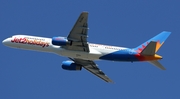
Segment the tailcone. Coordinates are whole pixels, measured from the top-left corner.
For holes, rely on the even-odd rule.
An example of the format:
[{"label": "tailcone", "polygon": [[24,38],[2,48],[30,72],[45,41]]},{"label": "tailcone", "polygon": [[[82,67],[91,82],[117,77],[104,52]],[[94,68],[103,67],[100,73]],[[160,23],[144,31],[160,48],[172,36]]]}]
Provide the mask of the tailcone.
[{"label": "tailcone", "polygon": [[161,56],[157,54],[156,54],[153,56],[157,59],[162,59],[162,56]]},{"label": "tailcone", "polygon": [[158,60],[162,59],[162,56],[156,54],[154,55],[142,55],[138,54],[134,56],[140,61],[149,61]]}]

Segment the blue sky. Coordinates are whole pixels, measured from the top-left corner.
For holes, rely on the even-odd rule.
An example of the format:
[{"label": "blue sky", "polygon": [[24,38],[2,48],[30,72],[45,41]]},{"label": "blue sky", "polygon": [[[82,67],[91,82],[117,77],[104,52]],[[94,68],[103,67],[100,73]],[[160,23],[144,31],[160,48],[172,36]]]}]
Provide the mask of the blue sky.
[{"label": "blue sky", "polygon": [[61,36],[67,36],[73,26],[79,15],[83,11],[89,11],[89,16],[88,23],[90,28],[88,32],[89,37],[88,42],[112,45],[130,47],[136,47],[159,33],[163,31],[170,31],[172,33],[158,52],[158,54],[163,55],[164,59],[160,61],[166,68],[166,72],[158,69],[146,62],[138,63],[112,62],[108,61],[95,61],[99,66],[115,83],[113,84],[105,82],[85,70],[79,71],[67,71],[62,69],[61,66],[62,61],[68,60],[68,58],[49,53],[44,53],[32,51],[13,49],[0,44],[0,57],[1,61],[0,70],[0,99],[93,99],[138,99],[180,99],[180,72],[179,55],[180,17],[179,7],[180,1],[176,0],[115,0],[111,1],[105,0],[37,0],[0,0],[0,39],[1,41],[6,38],[16,34],[22,34],[46,37]]}]

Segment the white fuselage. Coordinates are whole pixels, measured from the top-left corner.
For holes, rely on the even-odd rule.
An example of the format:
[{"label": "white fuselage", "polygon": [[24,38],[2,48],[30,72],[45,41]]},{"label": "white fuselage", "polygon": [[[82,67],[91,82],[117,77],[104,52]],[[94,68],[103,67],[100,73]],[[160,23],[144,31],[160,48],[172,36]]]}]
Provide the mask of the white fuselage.
[{"label": "white fuselage", "polygon": [[[78,51],[68,50],[66,49],[62,46],[57,46],[52,44],[52,40],[51,38],[39,37],[35,36],[21,35],[16,35],[14,36],[13,36],[4,40],[3,43],[5,45],[10,47],[23,49],[39,51],[45,52],[49,52],[57,54],[63,56],[67,57],[76,58],[87,60],[98,60],[99,58],[100,57],[109,53],[111,53],[120,50],[124,50],[128,48],[121,47],[109,46],[105,45],[95,44],[90,43],[88,44],[89,48],[89,52]],[[26,40],[24,39],[25,37],[26,39]]]}]

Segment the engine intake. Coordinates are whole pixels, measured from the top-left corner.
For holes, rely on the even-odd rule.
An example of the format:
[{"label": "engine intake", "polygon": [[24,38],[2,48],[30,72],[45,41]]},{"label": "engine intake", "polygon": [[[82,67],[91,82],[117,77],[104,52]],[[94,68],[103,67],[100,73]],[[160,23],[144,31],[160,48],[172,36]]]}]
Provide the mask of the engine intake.
[{"label": "engine intake", "polygon": [[62,64],[62,68],[66,70],[81,70],[82,68],[83,67],[77,64],[73,62],[75,61],[63,61]]},{"label": "engine intake", "polygon": [[53,37],[52,39],[52,43],[53,45],[64,46],[68,44],[68,40],[64,37]]}]

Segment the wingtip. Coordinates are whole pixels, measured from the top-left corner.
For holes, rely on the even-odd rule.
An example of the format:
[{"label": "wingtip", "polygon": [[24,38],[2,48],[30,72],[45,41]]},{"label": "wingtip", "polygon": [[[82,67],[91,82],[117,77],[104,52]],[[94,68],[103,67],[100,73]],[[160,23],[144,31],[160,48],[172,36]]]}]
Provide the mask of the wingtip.
[{"label": "wingtip", "polygon": [[88,11],[84,11],[81,13],[87,13],[88,15]]},{"label": "wingtip", "polygon": [[109,81],[105,81],[108,83],[115,83],[115,82],[111,80]]},{"label": "wingtip", "polygon": [[112,82],[108,82],[114,84],[116,83],[112,81],[111,81]]}]

